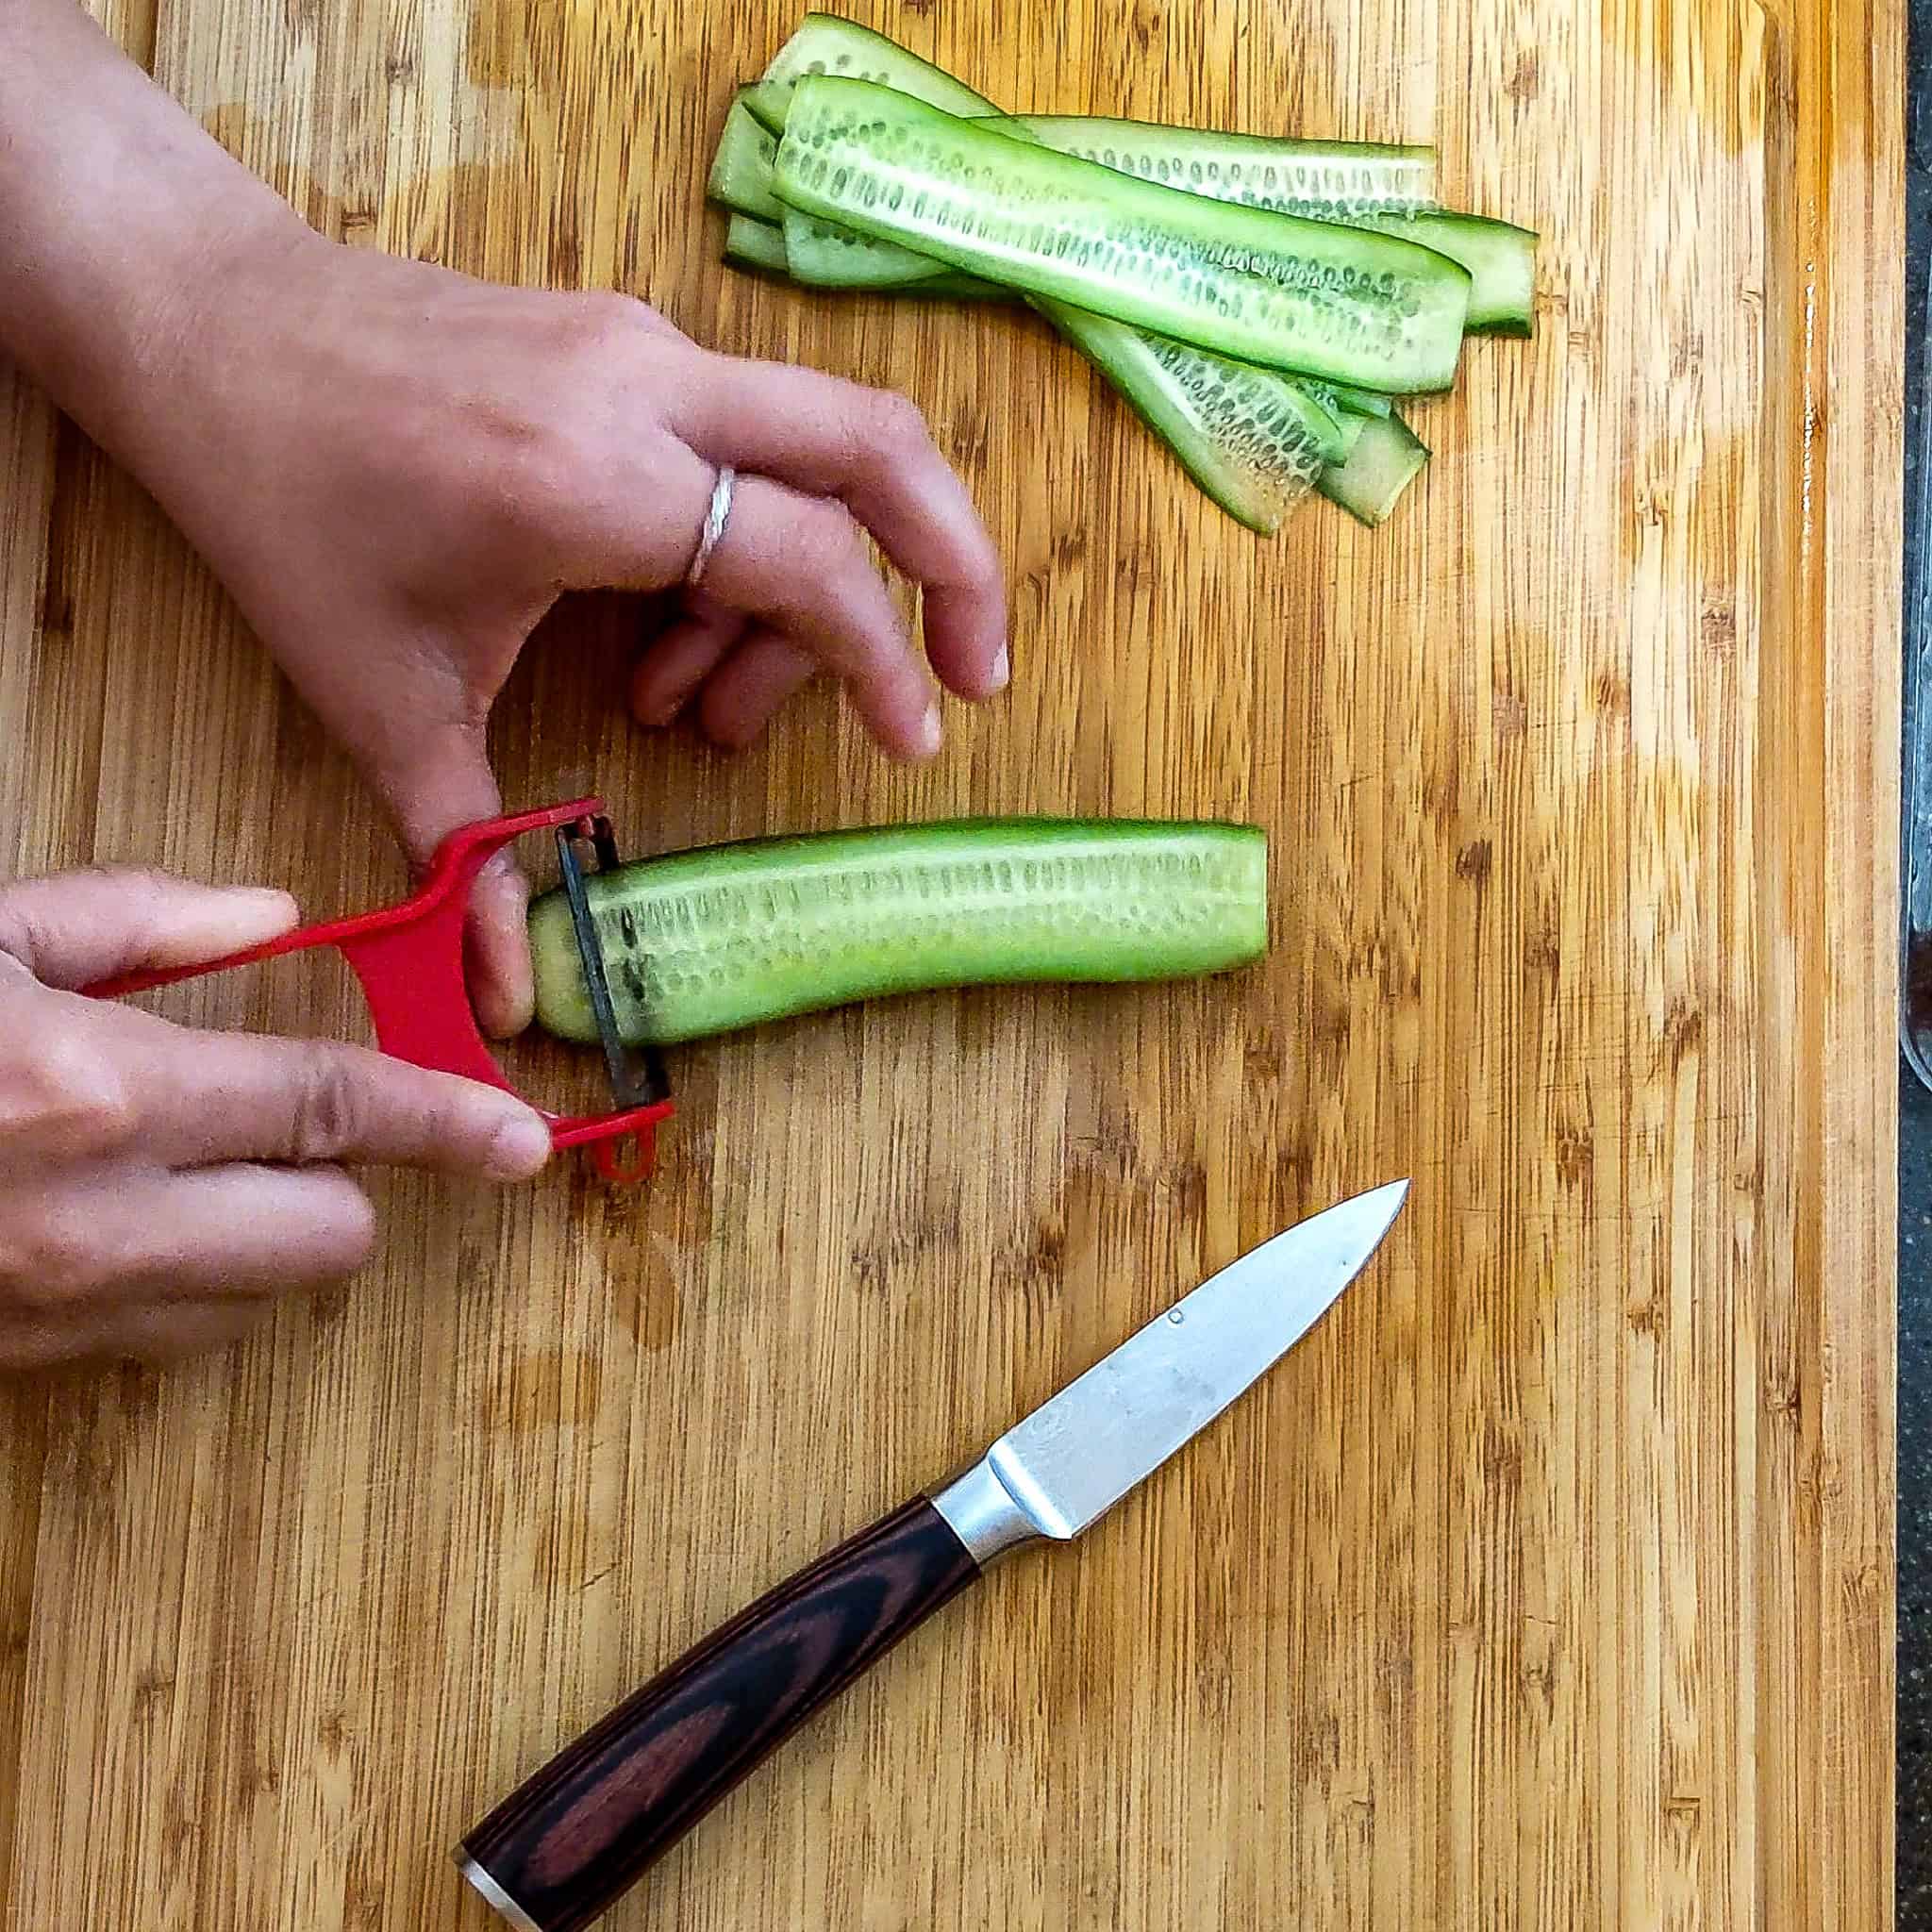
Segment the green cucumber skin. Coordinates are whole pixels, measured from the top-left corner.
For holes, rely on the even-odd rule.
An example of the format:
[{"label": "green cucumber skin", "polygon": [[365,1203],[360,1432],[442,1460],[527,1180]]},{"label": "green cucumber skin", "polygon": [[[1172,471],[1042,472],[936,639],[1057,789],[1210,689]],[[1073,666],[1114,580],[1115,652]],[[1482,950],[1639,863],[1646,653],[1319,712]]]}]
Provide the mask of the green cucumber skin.
[{"label": "green cucumber skin", "polygon": [[1344,463],[1324,470],[1316,486],[1320,492],[1370,528],[1379,528],[1430,460],[1431,452],[1396,414],[1385,419],[1362,418],[1363,427]]},{"label": "green cucumber skin", "polygon": [[870,81],[911,94],[947,111],[964,115],[995,111],[991,103],[943,70],[886,37],[858,24],[820,12],[808,12],[765,70],[753,107],[774,135],[782,133],[791,91],[800,78],[822,74]]},{"label": "green cucumber skin", "polygon": [[843,289],[883,289],[911,287],[941,275],[958,272],[944,262],[924,257],[893,242],[880,241],[788,208],[784,212],[783,226],[788,266],[792,278],[807,286]]},{"label": "green cucumber skin", "polygon": [[[729,220],[723,258],[735,268],[780,278],[791,286],[801,286],[790,273],[784,234],[780,227],[734,211]],[[911,284],[895,285],[889,292],[897,297],[928,300],[1011,302],[1011,291],[949,269]]]},{"label": "green cucumber skin", "polygon": [[1348,225],[1355,215],[1416,213],[1435,208],[1435,153],[1430,147],[1317,142],[1225,133],[1108,117],[1023,115],[1012,117],[1042,144],[1123,173],[1212,199]]},{"label": "green cucumber skin", "polygon": [[[1200,198],[989,133],[897,92],[860,82],[815,77],[799,83],[780,144],[774,186],[779,199],[810,214],[908,244],[964,269],[1245,360],[1394,393],[1439,391],[1454,383],[1471,278],[1457,263],[1401,239]],[[1150,276],[1147,257],[1167,257],[1165,273]],[[1043,214],[1029,225],[1029,202]]]},{"label": "green cucumber skin", "polygon": [[[642,860],[586,881],[621,1034],[633,1042],[669,1044],[872,997],[968,985],[1030,982],[1099,983],[1175,979],[1229,970],[1257,959],[1267,949],[1267,839],[1261,828],[1220,823],[983,819],[750,840]],[[556,890],[536,899],[529,913],[539,1024],[558,1038],[589,1042],[597,1038],[565,897]]]},{"label": "green cucumber skin", "polygon": [[1470,334],[1533,338],[1536,257],[1540,238],[1535,231],[1491,218],[1446,210],[1415,214],[1351,218],[1349,224],[1415,242],[1462,264],[1473,275],[1466,328]]},{"label": "green cucumber skin", "polygon": [[741,92],[740,101],[756,121],[775,140],[782,136],[792,92],[791,84],[761,82]]},{"label": "green cucumber skin", "polygon": [[771,182],[777,140],[757,121],[744,103],[744,90],[727,112],[707,184],[708,196],[729,209],[772,224],[782,223],[786,210],[772,192]]},{"label": "green cucumber skin", "polygon": [[782,277],[788,275],[784,240],[781,229],[742,213],[733,212],[728,224],[724,256],[725,260],[735,266]]}]

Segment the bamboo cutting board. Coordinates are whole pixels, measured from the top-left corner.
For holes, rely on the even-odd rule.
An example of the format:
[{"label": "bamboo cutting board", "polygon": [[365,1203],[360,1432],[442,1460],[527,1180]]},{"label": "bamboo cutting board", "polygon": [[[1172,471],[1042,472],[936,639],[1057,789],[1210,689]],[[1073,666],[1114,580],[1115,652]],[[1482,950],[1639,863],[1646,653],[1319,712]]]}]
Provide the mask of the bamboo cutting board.
[{"label": "bamboo cutting board", "polygon": [[[509,1196],[389,1181],[380,1265],[225,1359],[3,1388],[0,1406],[0,1920],[64,1931],[486,1927],[445,1855],[455,1836],[555,1747],[747,1597],[957,1462],[1208,1270],[1342,1193],[1407,1173],[1416,1191],[1384,1258],[1259,1392],[1073,1552],[1016,1562],[910,1644],[735,1795],[608,1922],[628,1928],[1877,1927],[1890,1919],[1893,1069],[1902,9],[1891,0],[1501,0],[856,7],[1008,105],[1440,143],[1447,197],[1545,232],[1536,342],[1473,345],[1461,391],[1419,417],[1439,455],[1421,491],[1377,536],[1316,505],[1269,545],[1213,511],[1070,354],[1018,319],[802,297],[724,275],[699,181],[727,93],[790,30],[788,9],[644,1],[114,1],[109,25],[209,128],[335,235],[510,280],[636,291],[720,347],[798,358],[911,392],[977,491],[1012,572],[1017,682],[923,774],[888,770],[823,693],[739,759],[630,729],[614,704],[635,614],[593,599],[550,623],[499,708],[498,765],[513,804],[603,791],[632,849],[805,826],[998,810],[1250,816],[1274,835],[1274,949],[1264,970],[1207,987],[951,994],[801,1022],[674,1057],[680,1111],[649,1190],[613,1197],[569,1166]],[[315,915],[378,902],[403,882],[367,799],[142,494],[21,385],[0,388],[0,847],[22,871],[111,858],[296,887]],[[296,970],[179,996],[171,1011],[301,1030],[358,1024],[341,987]]]}]

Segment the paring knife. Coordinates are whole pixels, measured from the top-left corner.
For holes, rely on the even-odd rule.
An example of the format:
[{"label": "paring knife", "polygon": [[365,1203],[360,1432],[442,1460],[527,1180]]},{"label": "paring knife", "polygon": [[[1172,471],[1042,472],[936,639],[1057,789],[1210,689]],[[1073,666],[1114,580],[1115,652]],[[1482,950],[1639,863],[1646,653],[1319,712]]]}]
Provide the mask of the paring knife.
[{"label": "paring knife", "polygon": [[454,1855],[475,1888],[522,1932],[573,1932],[591,1924],[782,1740],[997,1558],[1033,1541],[1074,1539],[1228,1407],[1310,1328],[1369,1260],[1407,1198],[1406,1180],[1346,1200],[1265,1242],[1212,1276],[1013,1427],[962,1474],[896,1510],[777,1587],[687,1653],[537,1773],[467,1836]]}]

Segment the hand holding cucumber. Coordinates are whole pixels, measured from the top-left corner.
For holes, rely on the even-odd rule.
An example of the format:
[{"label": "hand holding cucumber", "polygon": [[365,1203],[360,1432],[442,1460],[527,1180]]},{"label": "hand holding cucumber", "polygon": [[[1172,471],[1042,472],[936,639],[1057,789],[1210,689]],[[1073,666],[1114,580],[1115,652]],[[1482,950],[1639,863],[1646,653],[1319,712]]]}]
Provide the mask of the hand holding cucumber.
[{"label": "hand holding cucumber", "polygon": [[[743,743],[820,668],[837,675],[888,753],[919,758],[939,746],[938,685],[974,700],[1005,683],[1004,598],[997,558],[967,493],[906,402],[828,375],[707,353],[645,305],[621,297],[518,291],[325,241],[228,157],[65,0],[19,0],[0,16],[0,344],[144,483],[211,564],[293,683],[381,794],[417,863],[451,827],[499,808],[483,737],[489,708],[532,627],[565,589],[677,587],[691,564],[721,468],[741,471],[728,520],[687,614],[641,654],[630,704],[650,724],[690,711],[721,742]],[[527,1021],[531,997],[522,881],[506,866],[478,882],[474,991],[485,1024],[507,1033]],[[915,654],[861,541],[867,533],[923,591],[925,663]]]},{"label": "hand holding cucumber", "polygon": [[[652,591],[678,586],[691,564],[722,468],[741,472],[699,594],[638,659],[629,703],[652,725],[689,710],[715,741],[742,745],[818,670],[840,677],[879,745],[896,757],[929,757],[941,743],[940,685],[976,700],[1004,684],[1004,603],[997,558],[968,496],[908,404],[829,375],[707,353],[640,302],[514,291],[307,238],[242,270],[239,312],[277,318],[187,377],[197,425],[240,460],[217,465],[186,446],[151,478],[162,501],[211,561],[297,688],[382,794],[417,862],[453,827],[501,808],[484,749],[487,712],[528,635],[562,590],[608,587]],[[508,1032],[530,1013],[521,883],[506,869],[484,891],[474,987],[484,1024]],[[924,664],[863,545],[867,532],[924,593]]]}]

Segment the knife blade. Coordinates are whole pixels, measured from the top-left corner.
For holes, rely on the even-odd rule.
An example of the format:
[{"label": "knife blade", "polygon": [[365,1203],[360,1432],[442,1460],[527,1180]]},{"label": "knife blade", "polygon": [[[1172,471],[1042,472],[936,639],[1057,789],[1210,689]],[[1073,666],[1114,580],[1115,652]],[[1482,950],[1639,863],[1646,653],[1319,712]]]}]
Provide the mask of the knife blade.
[{"label": "knife blade", "polygon": [[1351,1198],[1275,1236],[1221,1270],[1031,1412],[956,1477],[905,1505],[767,1593],[687,1653],[537,1772],[465,1837],[454,1855],[469,1881],[519,1932],[577,1932],[591,1923],[775,1746],[901,1639],[1005,1556],[1029,1542],[1074,1539],[1231,1405],[1309,1330],[1371,1258],[1403,1205],[1409,1184],[1403,1180]]}]

